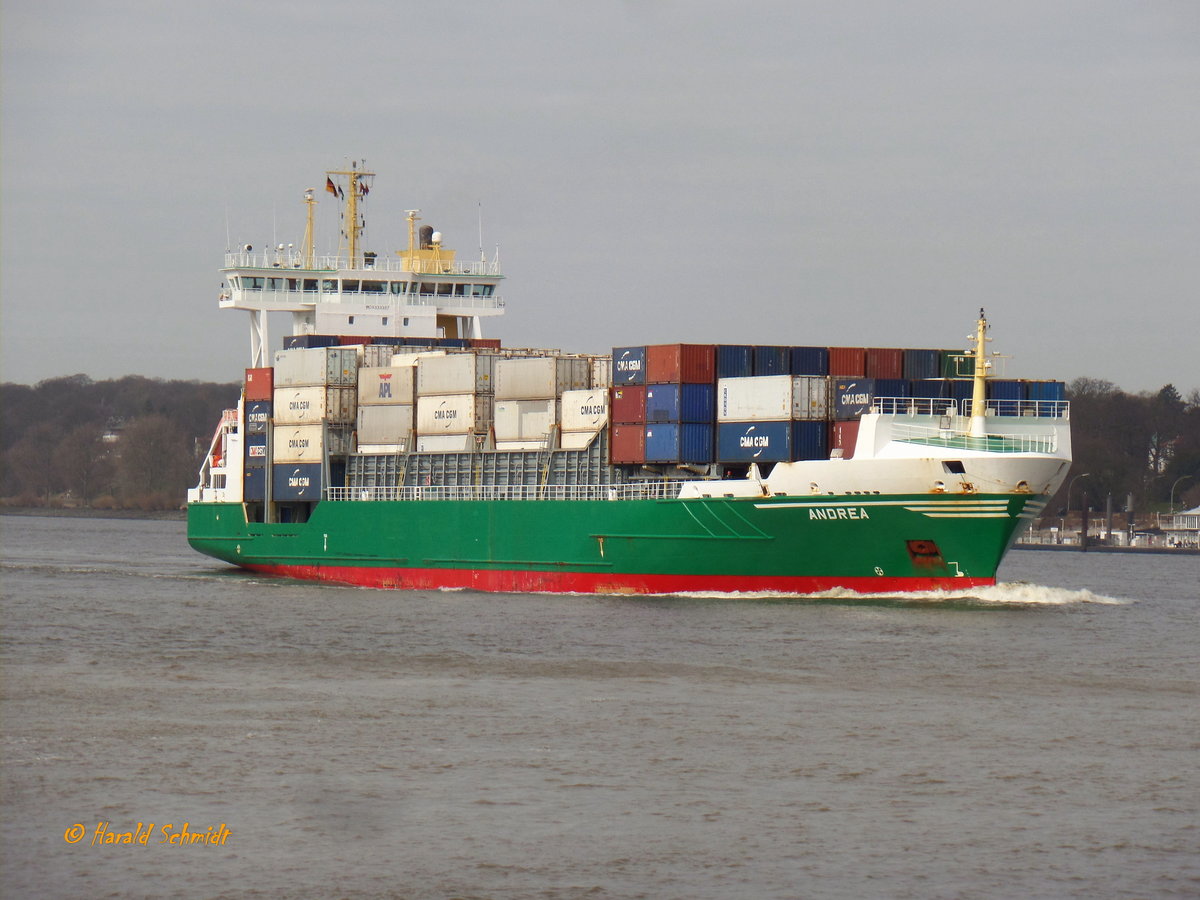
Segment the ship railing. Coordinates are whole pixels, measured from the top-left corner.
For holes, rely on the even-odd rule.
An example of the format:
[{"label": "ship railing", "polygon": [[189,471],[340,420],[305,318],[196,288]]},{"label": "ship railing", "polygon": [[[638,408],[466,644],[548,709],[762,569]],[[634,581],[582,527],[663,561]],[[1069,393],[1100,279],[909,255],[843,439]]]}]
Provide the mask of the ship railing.
[{"label": "ship railing", "polygon": [[499,260],[407,260],[400,258],[378,256],[368,260],[359,260],[352,266],[348,257],[336,255],[316,255],[307,266],[303,254],[292,249],[278,250],[267,249],[259,251],[234,251],[225,253],[223,269],[235,269],[300,270],[310,272],[358,271],[365,272],[388,272],[464,276],[501,276]]},{"label": "ship railing", "polygon": [[[877,397],[872,400],[871,407],[872,412],[893,416],[914,416],[918,415],[953,416],[958,415],[960,407],[962,416],[971,416],[974,402],[968,398],[961,402],[948,398]],[[986,403],[985,416],[994,417],[1046,418],[1069,419],[1069,401],[988,399]]]},{"label": "ship railing", "polygon": [[330,487],[326,489],[325,499],[333,501],[548,501],[609,501],[671,499],[678,497],[680,482],[641,482],[632,484],[526,485],[450,485]]},{"label": "ship railing", "polygon": [[891,425],[891,438],[898,441],[956,450],[973,450],[998,453],[1056,453],[1058,449],[1058,433],[989,433],[985,435],[972,435],[958,430],[897,422]]}]

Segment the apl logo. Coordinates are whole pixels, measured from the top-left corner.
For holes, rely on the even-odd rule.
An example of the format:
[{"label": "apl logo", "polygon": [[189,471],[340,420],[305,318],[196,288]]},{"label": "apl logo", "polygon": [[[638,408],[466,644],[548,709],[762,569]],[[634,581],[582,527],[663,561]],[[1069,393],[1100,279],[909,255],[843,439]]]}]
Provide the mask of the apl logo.
[{"label": "apl logo", "polygon": [[378,399],[388,399],[392,398],[391,383],[391,373],[382,373],[378,376],[379,380],[379,390]]}]

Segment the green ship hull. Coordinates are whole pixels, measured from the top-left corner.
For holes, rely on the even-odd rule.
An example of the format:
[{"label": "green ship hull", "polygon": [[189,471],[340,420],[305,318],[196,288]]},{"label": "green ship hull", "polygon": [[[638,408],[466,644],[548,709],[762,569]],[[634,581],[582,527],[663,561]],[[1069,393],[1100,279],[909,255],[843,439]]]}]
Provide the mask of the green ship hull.
[{"label": "green ship hull", "polygon": [[197,551],[250,570],[284,576],[384,588],[463,588],[490,591],[529,591],[633,594],[767,592],[804,594],[840,588],[866,593],[966,588],[994,584],[998,567],[1030,508],[1040,509],[1047,497],[1028,494],[878,494],[862,496],[780,496],[635,500],[448,500],[320,501],[304,524],[247,522],[241,503],[192,503],[188,511],[188,541]]}]

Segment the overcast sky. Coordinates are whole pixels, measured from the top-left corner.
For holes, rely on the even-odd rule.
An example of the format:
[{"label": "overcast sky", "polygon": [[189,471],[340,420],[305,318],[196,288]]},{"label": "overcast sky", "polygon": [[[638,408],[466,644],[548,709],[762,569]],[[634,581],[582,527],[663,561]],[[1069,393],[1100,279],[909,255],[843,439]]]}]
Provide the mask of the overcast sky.
[{"label": "overcast sky", "polygon": [[[500,248],[508,312],[489,331],[507,344],[605,352],[614,345],[684,342],[960,347],[982,305],[1011,378],[1103,377],[1130,391],[1200,387],[1200,2],[1175,2],[724,2],[655,0],[414,4],[389,0],[164,3],[159,0],[2,0],[1,377],[25,383],[80,371],[98,379],[132,374],[232,382],[249,361],[248,315],[217,309],[218,269],[227,245],[302,242],[305,190],[354,158],[376,171],[366,248],[389,254],[407,243],[402,210],[415,207],[464,256],[478,255],[480,208],[487,252]],[[333,202],[322,202],[323,234],[332,234]]]}]

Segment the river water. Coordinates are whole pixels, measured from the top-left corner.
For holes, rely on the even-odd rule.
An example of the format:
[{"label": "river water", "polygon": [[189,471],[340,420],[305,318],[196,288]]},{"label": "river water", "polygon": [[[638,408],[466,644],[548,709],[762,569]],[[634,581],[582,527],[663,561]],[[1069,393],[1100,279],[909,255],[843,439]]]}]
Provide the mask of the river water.
[{"label": "river water", "polygon": [[[1004,585],[963,595],[898,599],[660,598],[388,592],[265,579],[237,572],[189,551],[181,522],[3,517],[2,894],[13,897],[654,898],[827,898],[1200,897],[1200,558],[1013,551],[1001,572]],[[209,842],[179,844],[184,827]]]}]

